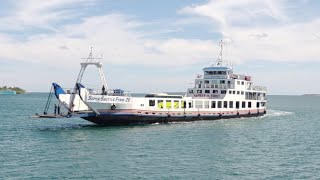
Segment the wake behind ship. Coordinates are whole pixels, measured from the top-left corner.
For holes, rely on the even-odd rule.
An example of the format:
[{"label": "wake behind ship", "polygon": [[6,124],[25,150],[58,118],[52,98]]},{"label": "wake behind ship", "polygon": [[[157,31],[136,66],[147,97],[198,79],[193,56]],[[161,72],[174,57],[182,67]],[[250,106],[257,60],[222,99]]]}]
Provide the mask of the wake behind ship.
[{"label": "wake behind ship", "polygon": [[[81,63],[81,69],[74,88],[70,90],[64,91],[58,84],[53,83],[54,93],[60,104],[68,110],[68,117],[73,116],[78,116],[93,123],[105,125],[119,125],[138,124],[161,123],[185,121],[213,120],[231,118],[261,116],[266,113],[266,96],[267,88],[262,86],[255,86],[250,75],[235,74],[232,67],[223,64],[222,52],[223,50],[222,42],[220,42],[221,51],[214,65],[203,68],[203,75],[197,75],[194,81],[194,86],[187,89],[185,95],[171,95],[164,93],[147,94],[145,97],[132,97],[129,92],[119,89],[109,89],[103,71],[101,62],[97,62],[93,57],[92,50],[85,62]],[[81,83],[82,77],[87,67],[92,65],[98,68],[102,86],[102,90],[94,90],[87,88]],[[45,110],[45,115],[38,117],[48,117]]]}]

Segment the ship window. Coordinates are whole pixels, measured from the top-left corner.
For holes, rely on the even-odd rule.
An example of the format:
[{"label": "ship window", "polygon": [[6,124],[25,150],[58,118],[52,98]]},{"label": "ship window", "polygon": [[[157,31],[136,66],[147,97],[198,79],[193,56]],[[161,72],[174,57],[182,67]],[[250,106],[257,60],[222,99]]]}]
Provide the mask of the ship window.
[{"label": "ship window", "polygon": [[202,106],[203,101],[195,101],[195,107],[198,108],[202,108],[203,104]]},{"label": "ship window", "polygon": [[239,106],[239,101],[236,101],[236,109],[240,109],[239,108],[240,104]]},{"label": "ship window", "polygon": [[197,90],[197,93],[202,93],[202,90]]},{"label": "ship window", "polygon": [[225,80],[220,80],[220,84],[225,84]]},{"label": "ship window", "polygon": [[244,95],[244,91],[241,91],[241,95]]},{"label": "ship window", "polygon": [[213,84],[217,84],[217,80],[213,80],[212,83]]},{"label": "ship window", "polygon": [[158,108],[163,109],[164,105],[163,107],[163,100],[158,100],[158,105],[157,103],[158,107]]},{"label": "ship window", "polygon": [[226,90],[221,90],[221,94],[226,94]]},{"label": "ship window", "polygon": [[260,103],[258,101],[256,107],[259,108],[260,107]]},{"label": "ship window", "polygon": [[232,91],[230,89],[229,94],[232,94]]},{"label": "ship window", "polygon": [[209,108],[209,101],[207,101],[203,102],[205,103],[204,107],[205,105],[205,108]]},{"label": "ship window", "polygon": [[231,81],[228,81],[228,84],[231,84]]},{"label": "ship window", "polygon": [[204,81],[205,84],[209,84],[209,81],[207,80]]},{"label": "ship window", "polygon": [[210,90],[205,90],[205,93],[210,93]]},{"label": "ship window", "polygon": [[218,94],[218,90],[213,90],[214,95],[215,94]]},{"label": "ship window", "polygon": [[222,108],[222,101],[218,101],[218,108]]},{"label": "ship window", "polygon": [[216,101],[211,101],[211,108],[216,108]]},{"label": "ship window", "polygon": [[235,91],[233,91],[233,94],[235,94]]},{"label": "ship window", "polygon": [[186,108],[186,101],[181,101],[181,108]]},{"label": "ship window", "polygon": [[240,81],[237,81],[237,84],[240,85]]},{"label": "ship window", "polygon": [[248,108],[251,108],[251,102],[248,102]]},{"label": "ship window", "polygon": [[241,94],[240,93],[240,91],[237,91],[237,95]]},{"label": "ship window", "polygon": [[172,105],[174,105],[174,109],[178,109],[179,107],[179,100],[174,100],[174,104]]},{"label": "ship window", "polygon": [[228,102],[229,101],[224,101],[223,106],[225,108],[227,108]]},{"label": "ship window", "polygon": [[166,100],[166,107],[167,109],[171,109],[172,105],[172,104],[171,100]]},{"label": "ship window", "polygon": [[193,94],[193,90],[189,90],[189,93],[192,94]]},{"label": "ship window", "polygon": [[221,75],[222,73],[222,71],[218,71],[218,75]]},{"label": "ship window", "polygon": [[229,101],[229,108],[233,108],[233,101]]},{"label": "ship window", "polygon": [[261,102],[261,106],[264,107],[265,106],[265,102]]},{"label": "ship window", "polygon": [[189,101],[188,103],[188,107],[191,108],[193,108],[193,101]]},{"label": "ship window", "polygon": [[244,81],[241,81],[241,85],[244,85]]},{"label": "ship window", "polygon": [[246,102],[244,100],[242,103],[242,108],[246,108]]},{"label": "ship window", "polygon": [[155,100],[149,100],[149,106],[153,106],[151,107],[155,106]]}]

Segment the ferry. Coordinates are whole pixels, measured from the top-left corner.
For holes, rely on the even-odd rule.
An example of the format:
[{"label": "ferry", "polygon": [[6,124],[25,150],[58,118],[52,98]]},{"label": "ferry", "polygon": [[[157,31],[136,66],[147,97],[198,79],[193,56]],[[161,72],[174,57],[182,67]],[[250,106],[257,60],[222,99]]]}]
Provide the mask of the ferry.
[{"label": "ferry", "polygon": [[[244,74],[240,74],[234,73],[232,66],[224,64],[223,53],[223,42],[220,42],[220,52],[216,61],[214,64],[203,68],[203,74],[196,75],[193,86],[187,89],[183,95],[179,94],[155,93],[147,94],[143,97],[133,97],[130,92],[119,89],[109,89],[102,67],[102,63],[93,57],[92,49],[87,59],[81,63],[81,69],[73,89],[65,90],[55,83],[53,83],[53,91],[60,104],[68,110],[68,116],[77,115],[82,118],[93,123],[103,125],[118,125],[141,124],[179,122],[207,120],[215,120],[231,118],[250,117],[263,116],[266,112],[266,98],[267,88],[263,86],[258,86],[254,85],[252,76]],[[81,82],[85,69],[89,66],[94,66],[98,68],[102,88],[97,90],[86,88]]]}]

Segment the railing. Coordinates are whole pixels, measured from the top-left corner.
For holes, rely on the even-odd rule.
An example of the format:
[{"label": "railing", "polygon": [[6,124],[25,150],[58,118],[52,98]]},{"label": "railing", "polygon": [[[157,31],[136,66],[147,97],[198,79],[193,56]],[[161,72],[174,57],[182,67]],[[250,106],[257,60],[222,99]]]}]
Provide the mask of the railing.
[{"label": "railing", "polygon": [[[117,96],[130,96],[130,91],[125,91],[118,89],[111,89],[103,91],[102,89],[95,89],[87,88],[88,91],[90,95],[100,95]],[[68,94],[72,94],[74,89],[70,88],[66,89],[64,89],[67,95]]]},{"label": "railing", "polygon": [[261,91],[267,91],[267,88],[263,86],[250,86],[246,88],[248,89],[247,90]]},{"label": "railing", "polygon": [[193,86],[196,88],[208,88],[223,89],[233,89],[236,87],[232,84],[202,84],[200,85],[201,84]]},{"label": "railing", "polygon": [[103,91],[103,90],[88,89],[90,95],[101,95],[116,96],[130,96],[130,91],[126,91],[118,89],[111,89]]}]

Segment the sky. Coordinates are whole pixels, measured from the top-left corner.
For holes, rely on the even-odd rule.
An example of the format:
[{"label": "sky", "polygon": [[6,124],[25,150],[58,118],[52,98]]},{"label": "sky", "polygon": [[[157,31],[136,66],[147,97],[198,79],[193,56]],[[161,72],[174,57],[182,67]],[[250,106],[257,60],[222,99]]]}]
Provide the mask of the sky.
[{"label": "sky", "polygon": [[[109,88],[120,88],[133,92],[182,92],[193,85],[195,74],[202,74],[202,68],[209,66],[215,62],[219,52],[219,41],[224,40],[224,59],[228,62],[232,62],[235,72],[241,74],[252,75],[256,85],[268,86],[268,94],[295,95],[310,93],[320,93],[320,84],[318,78],[320,74],[320,1],[314,0],[204,0],[164,0],[160,1],[140,0],[52,0],[48,1],[38,0],[20,0],[16,1],[2,0],[0,6],[0,86],[18,86],[30,92],[48,92],[52,82],[56,82],[65,88],[73,87],[80,69],[80,62],[90,54],[90,47],[94,48],[95,57],[103,57],[104,70]],[[86,86],[100,89],[99,79],[97,69],[90,67],[85,73],[83,81]]]}]

